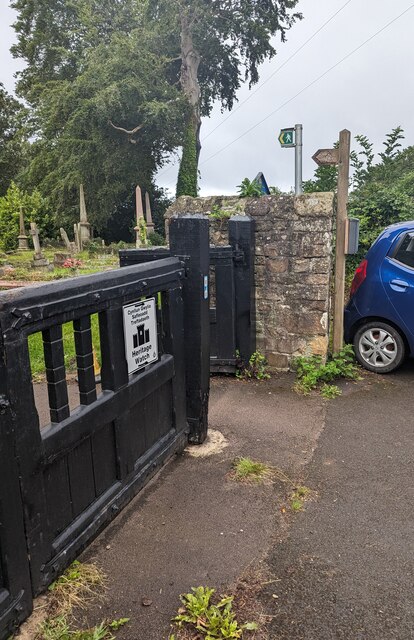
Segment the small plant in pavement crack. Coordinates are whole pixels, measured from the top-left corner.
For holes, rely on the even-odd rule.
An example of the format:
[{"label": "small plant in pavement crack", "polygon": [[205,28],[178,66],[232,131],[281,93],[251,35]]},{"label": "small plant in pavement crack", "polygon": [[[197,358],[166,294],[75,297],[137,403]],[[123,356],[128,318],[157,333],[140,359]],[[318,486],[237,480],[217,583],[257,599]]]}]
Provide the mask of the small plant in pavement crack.
[{"label": "small plant in pavement crack", "polygon": [[178,635],[174,634],[170,636],[169,640],[180,640],[180,630],[188,629],[197,633],[197,638],[208,640],[237,640],[243,638],[245,631],[254,631],[259,627],[254,621],[240,625],[233,610],[233,596],[214,597],[215,589],[201,586],[195,588],[189,593],[179,596],[183,606],[178,610],[178,614],[172,619],[178,630]]},{"label": "small plant in pavement crack", "polygon": [[340,395],[340,390],[334,385],[327,384],[337,379],[344,378],[354,380],[360,379],[359,368],[355,361],[353,350],[350,345],[346,345],[339,353],[335,354],[325,363],[323,363],[321,356],[302,356],[295,359],[294,364],[297,378],[294,387],[297,392],[307,395],[313,390],[323,385],[321,389],[322,395],[327,398],[332,398]]},{"label": "small plant in pavement crack", "polygon": [[239,351],[236,351],[236,377],[239,379],[249,380],[247,379],[265,380],[270,378],[270,375],[268,371],[268,364],[264,355],[259,351],[255,351],[251,356],[247,365],[244,364]]},{"label": "small plant in pavement crack", "polygon": [[263,481],[265,477],[269,475],[270,467],[264,463],[252,460],[251,458],[245,457],[235,459],[232,465],[232,475],[235,480],[240,481],[248,481],[259,482]]}]

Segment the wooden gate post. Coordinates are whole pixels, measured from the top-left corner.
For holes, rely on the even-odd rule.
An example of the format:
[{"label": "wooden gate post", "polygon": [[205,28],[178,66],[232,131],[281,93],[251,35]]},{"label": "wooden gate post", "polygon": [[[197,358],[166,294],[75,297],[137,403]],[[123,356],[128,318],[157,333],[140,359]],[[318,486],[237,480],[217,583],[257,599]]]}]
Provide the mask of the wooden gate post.
[{"label": "wooden gate post", "polygon": [[189,442],[195,444],[203,443],[207,435],[208,421],[208,414],[210,362],[210,329],[209,306],[209,222],[207,218],[201,215],[187,215],[171,218],[169,230],[170,251],[172,256],[184,257],[186,261],[186,276],[183,290],[186,375],[187,419],[190,429]]},{"label": "wooden gate post", "polygon": [[254,318],[255,305],[254,274],[255,246],[255,222],[252,218],[245,216],[233,216],[229,222],[229,242],[233,250],[235,270],[235,319],[236,345],[243,363],[247,365],[251,356],[256,349]]}]

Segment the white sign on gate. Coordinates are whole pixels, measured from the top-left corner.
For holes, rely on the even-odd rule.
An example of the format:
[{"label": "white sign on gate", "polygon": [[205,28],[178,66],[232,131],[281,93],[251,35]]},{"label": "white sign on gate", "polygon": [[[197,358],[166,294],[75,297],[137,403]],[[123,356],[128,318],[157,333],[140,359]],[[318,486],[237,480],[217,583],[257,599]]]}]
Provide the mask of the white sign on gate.
[{"label": "white sign on gate", "polygon": [[154,298],[152,298],[130,304],[123,307],[123,314],[126,358],[128,365],[128,374],[132,374],[151,363],[157,361],[158,357],[158,342],[156,312],[156,303]]}]

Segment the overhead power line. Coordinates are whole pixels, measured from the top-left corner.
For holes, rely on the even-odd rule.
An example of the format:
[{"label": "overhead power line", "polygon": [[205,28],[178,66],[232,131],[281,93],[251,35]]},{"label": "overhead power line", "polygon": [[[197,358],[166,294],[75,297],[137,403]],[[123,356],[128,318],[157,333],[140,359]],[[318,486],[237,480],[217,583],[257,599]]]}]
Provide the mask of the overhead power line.
[{"label": "overhead power line", "polygon": [[[347,0],[347,2],[340,8],[311,35],[297,50],[266,79],[259,84],[249,95],[248,97],[241,102],[230,112],[228,116],[203,138],[203,141],[208,138],[231,117],[263,87],[267,83],[276,75],[302,50],[340,13],[354,0]],[[160,173],[158,177],[160,177],[172,169],[176,163],[173,164]]]},{"label": "overhead power line", "polygon": [[349,5],[352,0],[347,0],[347,2],[339,9],[325,22],[282,64],[266,79],[263,81],[242,101],[228,114],[226,118],[222,121],[203,138],[203,142],[207,139],[219,128],[224,124],[245,104],[264,86],[276,75],[301,51],[341,12]]},{"label": "overhead power line", "polygon": [[362,43],[325,71],[302,89],[270,113],[264,118],[251,127],[232,141],[220,149],[200,164],[201,167],[224,151],[262,124],[308,89],[313,86],[333,70],[353,55],[407,13],[414,7],[414,2],[405,10],[385,25]]}]

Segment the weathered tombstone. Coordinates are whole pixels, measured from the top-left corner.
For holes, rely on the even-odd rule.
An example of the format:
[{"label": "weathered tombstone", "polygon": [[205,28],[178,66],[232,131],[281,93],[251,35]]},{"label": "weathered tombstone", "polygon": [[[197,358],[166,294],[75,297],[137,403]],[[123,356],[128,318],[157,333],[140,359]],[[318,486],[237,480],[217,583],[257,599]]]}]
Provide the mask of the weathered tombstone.
[{"label": "weathered tombstone", "polygon": [[36,223],[32,222],[30,224],[30,234],[32,238],[35,251],[32,263],[32,267],[36,269],[49,269],[49,262],[42,253],[41,248],[38,229]]},{"label": "weathered tombstone", "polygon": [[70,259],[72,254],[70,253],[61,252],[57,252],[54,254],[54,258],[53,262],[54,266],[59,268],[63,266],[66,261],[66,260]]},{"label": "weathered tombstone", "polygon": [[[138,185],[136,188],[136,225],[134,229],[136,234],[136,248],[140,248],[141,246],[146,245],[146,225],[144,215],[142,200],[142,195],[141,190]],[[144,238],[141,237],[142,234]]]},{"label": "weathered tombstone", "polygon": [[145,193],[146,216],[146,223],[148,235],[154,232],[155,228],[152,218],[152,216],[150,200],[148,192]]},{"label": "weathered tombstone", "polygon": [[80,250],[82,250],[83,244],[89,242],[91,239],[91,226],[87,219],[87,215],[83,184],[80,184],[80,221],[79,225],[80,245]]},{"label": "weathered tombstone", "polygon": [[77,225],[75,222],[74,227],[74,231],[75,243],[77,252],[83,251],[82,250],[82,245],[80,235],[80,226],[79,222]]},{"label": "weathered tombstone", "polygon": [[66,248],[70,253],[74,253],[77,251],[77,247],[76,242],[72,242],[70,241],[66,232],[64,228],[60,228],[60,232],[61,236]]},{"label": "weathered tombstone", "polygon": [[23,251],[28,251],[29,249],[29,242],[24,223],[23,209],[20,206],[20,215],[19,219],[20,223],[20,232],[18,238],[18,250]]}]

